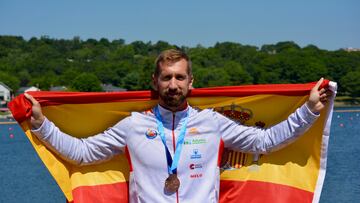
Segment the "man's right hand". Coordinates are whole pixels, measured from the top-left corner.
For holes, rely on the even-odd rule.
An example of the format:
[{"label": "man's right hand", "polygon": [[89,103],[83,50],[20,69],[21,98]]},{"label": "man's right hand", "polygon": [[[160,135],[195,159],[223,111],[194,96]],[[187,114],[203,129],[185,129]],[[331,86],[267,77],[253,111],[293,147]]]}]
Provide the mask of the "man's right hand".
[{"label": "man's right hand", "polygon": [[26,93],[24,95],[32,104],[32,110],[31,123],[33,128],[36,129],[40,127],[44,121],[45,120],[45,116],[42,113],[41,106],[39,102],[33,97],[30,95]]}]

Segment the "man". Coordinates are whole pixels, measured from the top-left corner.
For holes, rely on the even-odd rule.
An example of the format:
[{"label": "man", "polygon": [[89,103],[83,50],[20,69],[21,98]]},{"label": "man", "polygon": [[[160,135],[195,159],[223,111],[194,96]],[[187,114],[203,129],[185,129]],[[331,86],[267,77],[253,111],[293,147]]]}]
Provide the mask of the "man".
[{"label": "man", "polygon": [[[39,104],[32,96],[26,95],[33,105],[31,122],[33,126],[33,131],[46,145],[64,158],[76,164],[88,164],[97,163],[109,159],[119,153],[127,153],[131,167],[129,182],[129,198],[131,202],[218,202],[219,186],[219,151],[224,147],[239,151],[250,153],[268,153],[289,143],[305,132],[318,117],[320,112],[324,107],[329,95],[325,89],[318,90],[323,80],[321,78],[311,91],[308,101],[282,122],[268,129],[242,126],[233,121],[210,109],[199,111],[188,105],[186,98],[192,87],[193,79],[190,60],[186,54],[177,50],[166,50],[160,54],[156,61],[156,68],[152,77],[154,89],[159,93],[159,104],[149,111],[139,113],[135,112],[104,132],[100,134],[83,139],[74,138],[61,132],[56,126],[44,117]],[[200,145],[183,145],[185,137],[201,139],[205,142]]]}]

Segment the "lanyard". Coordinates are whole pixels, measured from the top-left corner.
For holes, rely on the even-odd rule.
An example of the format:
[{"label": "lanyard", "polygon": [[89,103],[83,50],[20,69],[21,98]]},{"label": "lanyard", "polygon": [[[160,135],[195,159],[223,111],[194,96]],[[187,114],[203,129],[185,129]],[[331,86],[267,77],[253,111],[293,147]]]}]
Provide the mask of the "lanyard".
[{"label": "lanyard", "polygon": [[168,165],[168,173],[171,174],[175,174],[178,164],[180,156],[180,155],[184,141],[186,130],[187,123],[188,119],[188,111],[186,112],[186,116],[179,135],[178,140],[176,144],[176,148],[173,159],[172,160],[171,155],[168,148],[166,144],[166,140],[163,123],[162,117],[161,117],[158,106],[156,107],[155,108],[155,114],[158,127],[158,128],[162,142],[164,145],[166,152],[167,161]]}]

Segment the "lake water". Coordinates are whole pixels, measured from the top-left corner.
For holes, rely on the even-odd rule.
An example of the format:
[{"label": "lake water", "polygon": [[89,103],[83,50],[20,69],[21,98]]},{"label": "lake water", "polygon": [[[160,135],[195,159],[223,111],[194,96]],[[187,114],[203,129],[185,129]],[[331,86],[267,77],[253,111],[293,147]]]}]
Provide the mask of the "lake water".
[{"label": "lake water", "polygon": [[[0,203],[25,202],[50,203],[65,203],[66,201],[61,191],[40,160],[33,149],[30,143],[18,125],[14,124],[10,125],[0,125]],[[360,158],[356,156],[360,155],[360,112],[335,112],[333,116],[329,146],[328,163],[326,176],[320,203],[347,203],[360,202]]]}]

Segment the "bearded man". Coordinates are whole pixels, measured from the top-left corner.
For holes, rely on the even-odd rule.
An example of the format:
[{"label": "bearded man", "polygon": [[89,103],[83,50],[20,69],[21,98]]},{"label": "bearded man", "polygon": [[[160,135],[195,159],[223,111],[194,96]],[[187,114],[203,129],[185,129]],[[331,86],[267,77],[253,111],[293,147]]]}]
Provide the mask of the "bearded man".
[{"label": "bearded man", "polygon": [[[82,139],[75,138],[64,133],[42,114],[40,104],[31,96],[26,93],[26,97],[33,103],[31,121],[33,128],[32,132],[50,148],[66,160],[79,165],[94,164],[105,161],[120,153],[126,153],[131,167],[129,182],[129,199],[131,203],[140,202],[152,202],[156,203],[169,202],[218,202],[219,198],[219,153],[223,147],[247,153],[267,153],[280,148],[293,141],[305,132],[319,116],[319,112],[323,109],[330,94],[324,89],[318,89],[324,79],[320,79],[311,91],[308,101],[285,120],[267,129],[243,126],[210,109],[198,110],[191,107],[186,100],[194,80],[192,73],[191,62],[186,54],[178,50],[164,50],[156,60],[156,66],[152,79],[154,89],[158,92],[158,104],[149,111],[143,112],[134,112],[128,117],[122,120],[102,133]],[[206,140],[202,145],[183,145],[185,136]],[[193,165],[193,169],[188,168]]]}]

